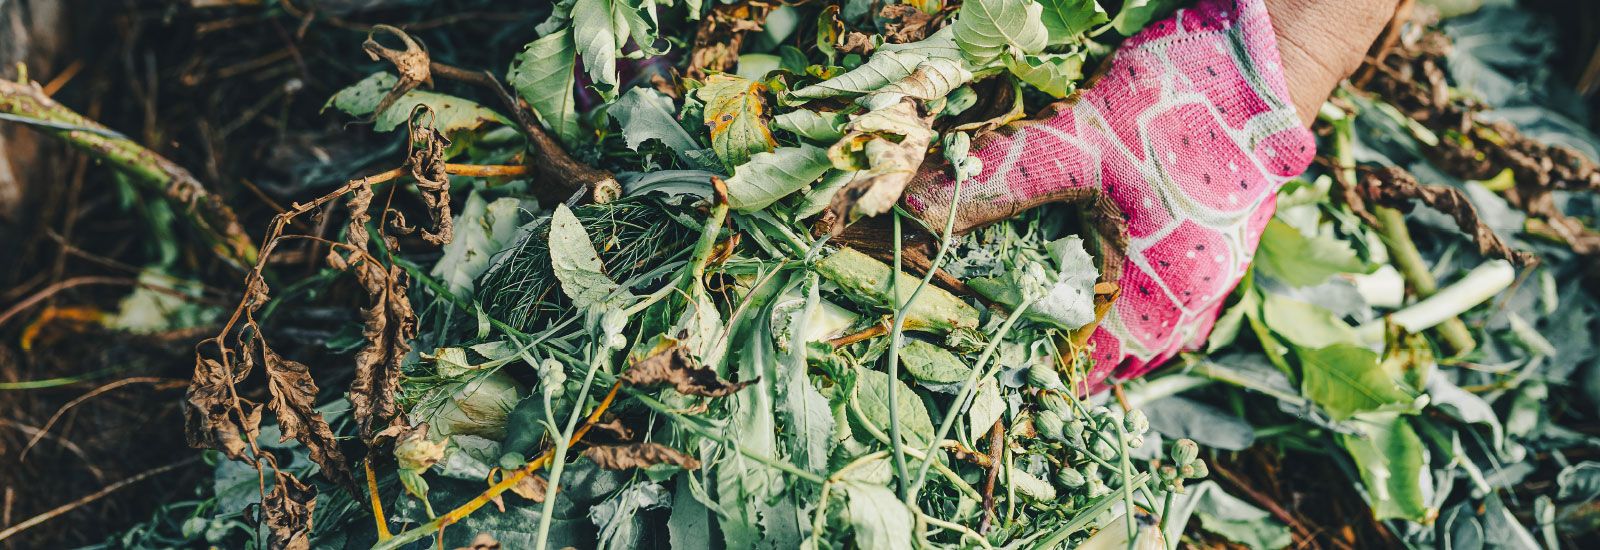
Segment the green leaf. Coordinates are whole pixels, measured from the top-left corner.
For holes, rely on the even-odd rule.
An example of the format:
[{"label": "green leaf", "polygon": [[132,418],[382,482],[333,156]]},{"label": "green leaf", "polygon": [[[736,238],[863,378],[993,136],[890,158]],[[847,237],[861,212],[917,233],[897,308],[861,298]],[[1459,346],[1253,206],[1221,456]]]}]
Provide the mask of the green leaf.
[{"label": "green leaf", "polygon": [[1377,354],[1367,349],[1347,344],[1339,344],[1319,349],[1298,348],[1295,354],[1303,367],[1302,394],[1325,408],[1334,420],[1348,419],[1357,413],[1372,411],[1402,409],[1410,406],[1414,397],[1384,371],[1379,364]]},{"label": "green leaf", "polygon": [[[816,269],[821,275],[837,285],[852,299],[870,306],[888,307],[890,303],[890,279],[892,267],[852,248],[842,248],[837,252],[817,262]],[[976,328],[980,319],[977,310],[944,289],[929,285],[907,307],[905,329],[916,331],[948,331],[958,328]],[[920,279],[902,271],[895,282],[898,303],[907,303]]]},{"label": "green leaf", "polygon": [[967,411],[970,441],[977,441],[983,440],[994,425],[1002,416],[1006,409],[1006,405],[999,392],[997,381],[992,378],[981,381],[975,394],[972,403]]},{"label": "green leaf", "polygon": [[716,165],[704,166],[700,159],[704,156],[702,146],[677,122],[673,100],[653,89],[637,87],[629,90],[607,109],[607,113],[618,122],[628,147],[635,150],[647,140],[658,140],[684,162],[701,168],[719,169]]},{"label": "green leaf", "polygon": [[[798,465],[815,473],[826,474],[828,469],[828,458],[833,446],[833,422],[827,399],[816,389],[808,375],[808,347],[805,340],[797,338],[790,343],[787,355],[779,368],[777,401],[787,428],[793,433],[785,442],[787,449]],[[805,305],[791,314],[789,325],[792,334],[802,335],[813,331],[812,324],[819,310],[829,305],[822,302],[817,287],[815,274],[809,276],[813,284],[807,285]]]},{"label": "green leaf", "polygon": [[514,57],[506,76],[508,83],[533,109],[545,125],[570,149],[579,143],[581,130],[574,100],[576,50],[570,28],[562,28],[557,32],[546,35],[530,43]]},{"label": "green leaf", "polygon": [[1048,33],[1048,45],[1066,44],[1076,40],[1079,35],[1094,27],[1105,24],[1109,21],[1109,16],[1096,0],[1038,0],[1043,7],[1042,14],[1043,21]]},{"label": "green leaf", "polygon": [[443,247],[443,254],[429,274],[442,281],[457,297],[470,299],[475,292],[475,280],[488,269],[492,257],[513,242],[521,224],[520,201],[505,197],[488,204],[475,190],[469,195],[461,212],[453,223],[454,239]]},{"label": "green leaf", "polygon": [[1338,434],[1338,440],[1350,455],[1360,473],[1373,514],[1379,520],[1396,518],[1420,522],[1428,521],[1436,512],[1427,505],[1432,499],[1433,485],[1427,452],[1420,438],[1406,418],[1397,413],[1372,413],[1359,416],[1354,420],[1365,436]]},{"label": "green leaf", "polygon": [[564,292],[580,310],[603,306],[610,295],[620,287],[604,273],[602,264],[597,252],[582,224],[565,204],[558,204],[552,215],[549,236],[549,248],[553,271]]},{"label": "green leaf", "polygon": [[899,351],[900,362],[910,375],[920,381],[932,384],[951,384],[963,381],[970,375],[971,369],[963,363],[955,354],[936,345],[922,340],[909,340]]},{"label": "green leaf", "polygon": [[708,126],[714,150],[725,166],[731,169],[748,161],[753,154],[772,151],[776,144],[767,125],[762,97],[765,86],[758,82],[725,74],[715,74],[708,77],[704,85],[696,91],[697,95],[705,104],[703,112],[704,123]]},{"label": "green leaf", "polygon": [[1130,36],[1147,26],[1150,22],[1171,11],[1180,4],[1180,0],[1124,0],[1123,5],[1117,16],[1111,23],[1114,29],[1124,36]]},{"label": "green leaf", "polygon": [[934,426],[922,402],[914,391],[899,380],[891,381],[885,373],[868,369],[857,369],[857,398],[863,414],[880,431],[886,432],[889,424],[888,383],[896,384],[896,409],[901,431],[908,444],[920,449],[928,446],[935,436]]},{"label": "green leaf", "polygon": [[[861,66],[825,81],[795,90],[789,96],[791,100],[805,101],[811,99],[870,93],[890,84],[908,77],[922,64],[934,60],[963,61],[962,51],[952,37],[949,26],[920,41],[904,44],[885,45],[877,51]],[[975,67],[963,65],[964,70],[978,72]]]},{"label": "green leaf", "polygon": [[1081,70],[1084,60],[1084,54],[1080,52],[1068,54],[1019,55],[1009,51],[1003,58],[1005,65],[1012,73],[1025,82],[1057,98],[1064,98],[1076,88],[1076,82],[1083,77]]},{"label": "green leaf", "polygon": [[803,109],[799,109],[774,117],[773,124],[776,128],[792,133],[806,140],[831,144],[844,135],[843,128],[848,118],[844,112],[820,112]]},{"label": "green leaf", "polygon": [[[382,113],[378,113],[374,119],[374,131],[385,132],[406,127],[408,119],[416,105],[427,105],[435,112],[431,124],[453,141],[470,142],[469,137],[488,126],[495,125],[511,126],[510,121],[496,112],[477,103],[449,95],[419,90],[412,90],[399,98]],[[397,81],[397,77],[388,72],[378,72],[338,92],[325,104],[324,108],[331,106],[355,117],[369,116]]]},{"label": "green leaf", "polygon": [[871,110],[878,110],[895,104],[908,97],[926,101],[944,97],[957,88],[973,80],[974,74],[966,68],[963,61],[947,59],[929,59],[918,64],[911,74],[892,82],[873,92],[860,102]]},{"label": "green leaf", "polygon": [[730,206],[736,210],[743,211],[759,210],[788,195],[821,177],[831,166],[826,149],[805,144],[795,147],[782,147],[770,152],[755,154],[745,163],[735,168],[733,175],[726,181]]},{"label": "green leaf", "polygon": [[1263,320],[1274,333],[1298,347],[1311,348],[1321,348],[1336,344],[1359,344],[1361,340],[1357,332],[1349,325],[1325,308],[1278,294],[1266,293],[1262,307]]},{"label": "green leaf", "polygon": [[1321,284],[1336,273],[1370,273],[1373,269],[1359,259],[1346,242],[1327,236],[1307,237],[1298,230],[1274,217],[1268,224],[1262,236],[1254,265],[1258,272],[1297,287]]},{"label": "green leaf", "polygon": [[625,4],[625,0],[577,0],[571,11],[572,25],[577,53],[582,57],[585,70],[597,89],[608,98],[618,87],[616,62],[618,53],[625,43],[627,35],[627,21],[618,12],[619,4]]},{"label": "green leaf", "polygon": [[889,488],[853,481],[844,481],[839,485],[844,491],[848,500],[849,521],[854,531],[856,546],[864,550],[909,550],[915,547],[912,543],[913,523],[911,510]]},{"label": "green leaf", "polygon": [[[1178,520],[1194,515],[1199,516],[1201,527],[1206,531],[1220,535],[1232,541],[1253,549],[1284,548],[1292,544],[1291,532],[1287,526],[1273,518],[1271,514],[1225,492],[1214,481],[1206,481],[1188,488],[1186,492],[1177,496],[1173,503],[1174,508],[1173,519]],[[1176,529],[1169,536],[1180,537],[1184,522],[1175,522],[1169,525],[1169,529]]]},{"label": "green leaf", "polygon": [[953,37],[967,59],[980,66],[989,64],[1012,47],[1024,54],[1035,54],[1043,50],[1048,40],[1048,32],[1043,21],[1043,6],[1031,0],[968,0],[962,3],[957,20],[952,26]]}]

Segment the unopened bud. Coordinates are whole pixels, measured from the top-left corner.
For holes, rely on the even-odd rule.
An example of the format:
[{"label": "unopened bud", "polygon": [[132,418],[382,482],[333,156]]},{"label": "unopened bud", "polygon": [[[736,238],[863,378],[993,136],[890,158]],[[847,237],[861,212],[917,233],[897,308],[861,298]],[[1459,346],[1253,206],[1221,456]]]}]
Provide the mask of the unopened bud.
[{"label": "unopened bud", "polygon": [[1060,416],[1049,410],[1039,411],[1035,418],[1034,425],[1037,432],[1043,437],[1054,440],[1064,440],[1064,423]]},{"label": "unopened bud", "polygon": [[1037,388],[1049,390],[1065,390],[1059,374],[1055,369],[1053,365],[1047,362],[1036,362],[1030,366],[1027,375],[1027,380],[1029,385]]},{"label": "unopened bud", "polygon": [[1197,459],[1190,464],[1184,467],[1190,470],[1185,477],[1191,479],[1199,479],[1207,477],[1209,474],[1209,470],[1204,460]]},{"label": "unopened bud", "polygon": [[1124,419],[1124,426],[1125,430],[1132,434],[1142,434],[1149,430],[1149,423],[1147,417],[1141,410],[1136,409],[1128,412]]},{"label": "unopened bud", "polygon": [[1075,488],[1083,486],[1088,481],[1083,474],[1069,467],[1064,467],[1057,471],[1058,482],[1067,487],[1071,488]]},{"label": "unopened bud", "polygon": [[1174,445],[1171,454],[1174,463],[1181,466],[1189,464],[1197,458],[1199,450],[1197,443],[1190,439],[1184,438],[1178,440]]}]

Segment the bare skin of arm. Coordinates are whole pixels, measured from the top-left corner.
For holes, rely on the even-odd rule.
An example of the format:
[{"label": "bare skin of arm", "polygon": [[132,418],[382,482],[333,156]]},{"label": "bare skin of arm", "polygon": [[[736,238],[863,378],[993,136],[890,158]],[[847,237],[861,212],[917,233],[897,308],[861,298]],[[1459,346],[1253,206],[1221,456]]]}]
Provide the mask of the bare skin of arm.
[{"label": "bare skin of arm", "polygon": [[1320,107],[1337,85],[1359,67],[1369,49],[1394,14],[1400,0],[1264,0],[1277,36],[1280,56],[1292,100],[1303,122],[1308,126],[1314,121]]}]

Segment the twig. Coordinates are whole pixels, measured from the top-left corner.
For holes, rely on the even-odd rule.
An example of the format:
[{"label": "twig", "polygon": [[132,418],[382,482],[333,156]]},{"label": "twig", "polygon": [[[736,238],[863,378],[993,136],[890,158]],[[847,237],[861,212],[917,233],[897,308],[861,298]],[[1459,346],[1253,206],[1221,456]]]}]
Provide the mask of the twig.
[{"label": "twig", "polygon": [[13,305],[0,314],[0,326],[2,326],[12,318],[42,301],[62,291],[79,286],[94,285],[116,285],[131,286],[139,284],[136,280],[122,277],[84,276],[64,280],[54,283],[31,296]]},{"label": "twig", "polygon": [[130,384],[143,383],[159,384],[164,383],[170,385],[176,382],[176,387],[182,387],[186,383],[181,380],[157,377],[132,377],[105,384],[78,397],[62,405],[47,421],[29,441],[18,456],[18,463],[25,461],[30,451],[49,431],[60,418],[70,409],[94,397],[104,393]]},{"label": "twig", "polygon": [[23,521],[0,532],[0,542],[16,534],[104,497],[125,487],[151,477],[194,463],[201,458],[198,454],[170,464],[150,469],[107,486],[95,492]]},{"label": "twig", "polygon": [[119,169],[150,189],[161,192],[168,199],[184,205],[187,217],[220,257],[240,267],[254,263],[257,249],[231,209],[216,195],[209,193],[193,175],[171,161],[125,137],[120,137],[103,126],[57,103],[43,92],[36,83],[23,84],[0,79],[0,113],[38,120],[47,123],[31,125]]},{"label": "twig", "polygon": [[[994,490],[996,481],[1001,468],[1004,464],[1001,459],[1004,448],[1004,428],[1002,420],[997,420],[991,427],[989,435],[989,456],[990,463],[983,487],[983,498],[982,502],[984,513],[981,517],[978,530],[981,533],[987,533],[994,517]],[[1008,481],[1010,476],[1008,471]]]}]

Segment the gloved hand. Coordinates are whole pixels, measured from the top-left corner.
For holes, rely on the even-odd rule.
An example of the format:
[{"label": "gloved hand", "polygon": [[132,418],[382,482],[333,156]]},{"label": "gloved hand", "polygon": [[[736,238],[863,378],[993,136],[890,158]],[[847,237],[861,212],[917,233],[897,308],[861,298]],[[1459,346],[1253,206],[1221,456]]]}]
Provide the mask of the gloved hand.
[{"label": "gloved hand", "polygon": [[[1109,62],[1109,69],[1076,100],[1032,121],[1017,123],[977,138],[972,153],[983,160],[983,172],[966,182],[957,206],[956,227],[958,234],[1050,201],[1109,200],[1101,210],[1120,213],[1128,240],[1120,272],[1121,293],[1089,340],[1095,365],[1087,390],[1096,392],[1112,374],[1123,379],[1141,376],[1181,350],[1203,343],[1223,303],[1247,269],[1265,225],[1274,212],[1276,190],[1310,163],[1316,146],[1291,98],[1273,25],[1263,0],[1203,0],[1128,39]],[[1285,47],[1299,77],[1296,88],[1312,88],[1308,109],[1320,104],[1336,82],[1354,69],[1366,47],[1392,13],[1393,1],[1375,0],[1382,13],[1368,14],[1332,52],[1336,62],[1305,56],[1317,48]],[[909,187],[902,204],[931,227],[943,227],[955,187],[946,170],[926,169]],[[1373,0],[1309,3],[1304,0],[1268,0],[1294,13],[1297,25],[1308,11],[1323,17]]]}]

